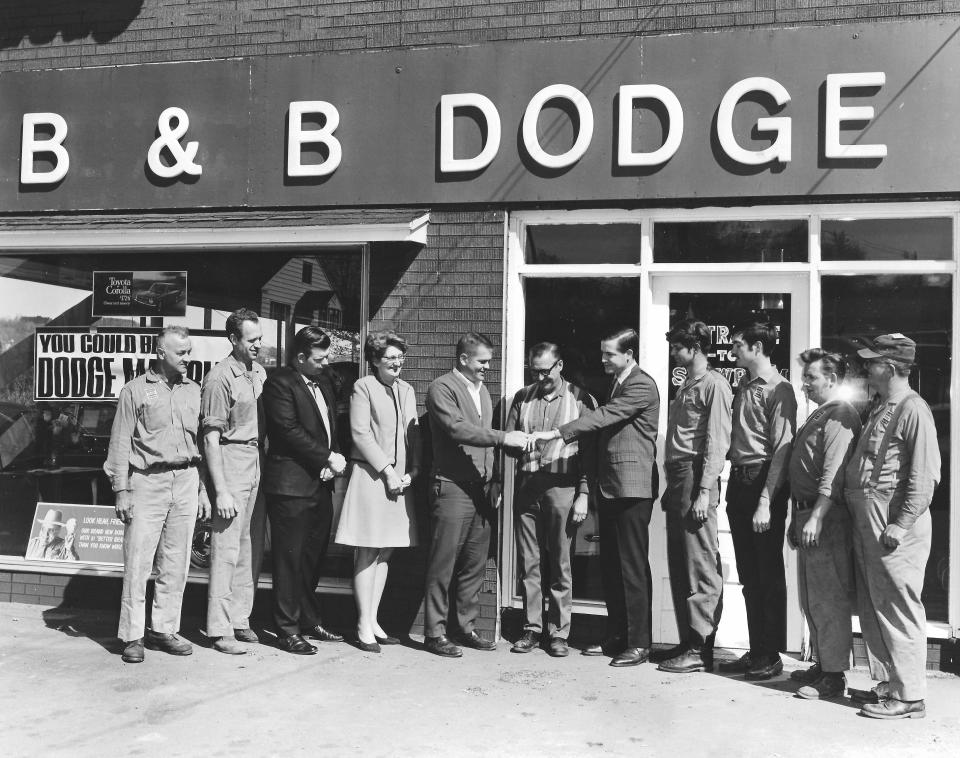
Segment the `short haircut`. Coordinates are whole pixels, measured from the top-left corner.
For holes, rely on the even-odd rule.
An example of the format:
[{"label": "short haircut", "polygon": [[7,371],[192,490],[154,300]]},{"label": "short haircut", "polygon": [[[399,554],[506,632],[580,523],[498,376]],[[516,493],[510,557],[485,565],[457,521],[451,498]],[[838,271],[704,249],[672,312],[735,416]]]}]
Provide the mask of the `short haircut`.
[{"label": "short haircut", "polygon": [[317,326],[306,326],[301,329],[295,334],[293,342],[293,352],[294,356],[302,354],[308,357],[314,348],[324,349],[325,350],[329,348],[331,343],[329,335]]},{"label": "short haircut", "polygon": [[456,358],[463,354],[471,354],[477,350],[480,346],[493,350],[493,345],[490,339],[482,333],[469,331],[458,340],[456,348]]},{"label": "short haircut", "polygon": [[371,333],[366,337],[364,348],[364,355],[368,364],[372,369],[378,361],[382,358],[389,347],[394,347],[401,351],[405,355],[407,351],[407,344],[404,339],[391,330],[384,330]]},{"label": "short haircut", "polygon": [[544,354],[549,353],[558,361],[562,359],[562,354],[560,349],[557,344],[550,342],[540,342],[531,347],[528,352],[528,363],[532,361]]},{"label": "short haircut", "polygon": [[625,353],[630,349],[633,354],[633,358],[637,359],[639,352],[639,335],[635,329],[628,327],[623,327],[603,338],[603,342],[615,341],[618,352]]},{"label": "short haircut", "polygon": [[838,353],[825,350],[821,348],[812,348],[802,352],[799,356],[799,361],[805,366],[818,362],[822,362],[822,369],[824,373],[834,373],[840,382],[845,378],[848,364],[846,359]]},{"label": "short haircut", "polygon": [[229,315],[226,320],[225,331],[227,337],[235,336],[239,339],[242,338],[242,326],[243,322],[248,321],[259,323],[259,317],[257,313],[250,309],[246,308],[240,308]]},{"label": "short haircut", "polygon": [[749,320],[735,326],[731,332],[732,336],[741,335],[743,341],[748,347],[758,342],[761,343],[764,355],[769,357],[776,346],[778,337],[776,327],[770,320]]},{"label": "short haircut", "polygon": [[673,325],[666,334],[666,338],[669,344],[677,343],[688,349],[698,347],[702,353],[707,353],[712,343],[710,329],[704,322],[692,319],[685,319]]},{"label": "short haircut", "polygon": [[169,334],[174,334],[182,338],[186,339],[190,337],[190,333],[187,327],[180,325],[170,325],[162,327],[158,333],[156,346],[158,350],[164,343],[165,337]]}]

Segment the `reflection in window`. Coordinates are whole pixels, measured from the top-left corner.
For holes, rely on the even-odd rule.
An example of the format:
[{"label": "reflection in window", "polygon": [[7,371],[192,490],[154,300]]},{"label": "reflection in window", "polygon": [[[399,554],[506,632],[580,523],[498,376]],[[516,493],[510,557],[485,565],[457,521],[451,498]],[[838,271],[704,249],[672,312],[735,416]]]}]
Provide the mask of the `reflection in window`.
[{"label": "reflection in window", "polygon": [[950,275],[874,275],[870,276],[824,276],[822,282],[822,346],[852,358],[852,376],[848,381],[855,405],[864,411],[869,401],[861,363],[855,353],[881,334],[900,332],[917,342],[917,364],[910,376],[911,386],[930,404],[936,425],[942,460],[941,481],[932,501],[933,543],[922,595],[929,616],[933,620],[947,621],[947,579],[949,562],[950,416],[950,392],[952,329],[952,281]]},{"label": "reflection in window", "polygon": [[585,264],[589,263],[612,264],[639,264],[641,255],[641,228],[639,224],[576,224],[572,225],[544,225],[528,226],[525,253],[525,262],[537,264]]},{"label": "reflection in window", "polygon": [[658,263],[721,263],[744,262],[777,263],[806,261],[808,245],[807,222],[794,220],[765,220],[759,221],[686,222],[656,222],[654,228],[654,261]]},{"label": "reflection in window", "polygon": [[823,220],[821,224],[821,258],[826,261],[859,260],[946,260],[952,259],[952,220],[948,218],[906,218],[902,219],[873,219]]}]

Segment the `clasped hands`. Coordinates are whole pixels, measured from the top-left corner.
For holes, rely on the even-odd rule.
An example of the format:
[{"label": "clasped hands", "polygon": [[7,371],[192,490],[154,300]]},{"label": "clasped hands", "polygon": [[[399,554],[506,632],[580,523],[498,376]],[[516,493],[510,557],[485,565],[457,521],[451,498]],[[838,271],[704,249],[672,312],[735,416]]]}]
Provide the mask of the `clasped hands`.
[{"label": "clasped hands", "polygon": [[342,454],[335,452],[331,452],[328,459],[327,464],[322,470],[320,475],[321,481],[328,481],[341,474],[346,470],[346,459]]},{"label": "clasped hands", "polygon": [[528,452],[534,450],[538,442],[545,442],[560,438],[560,434],[559,430],[555,429],[554,430],[537,432],[528,434],[520,431],[515,431],[507,432],[504,441],[504,446],[517,448]]},{"label": "clasped hands", "polygon": [[417,476],[418,472],[417,468],[412,468],[410,472],[406,473],[402,476],[398,474],[392,465],[388,465],[381,473],[384,479],[385,486],[389,495],[396,497],[402,495],[405,490],[412,485],[412,480]]}]

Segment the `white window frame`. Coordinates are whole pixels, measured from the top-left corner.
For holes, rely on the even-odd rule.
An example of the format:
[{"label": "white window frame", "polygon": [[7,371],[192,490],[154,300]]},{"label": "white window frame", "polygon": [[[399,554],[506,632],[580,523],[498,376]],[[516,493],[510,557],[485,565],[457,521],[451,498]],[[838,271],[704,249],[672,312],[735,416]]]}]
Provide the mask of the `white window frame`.
[{"label": "white window frame", "polygon": [[[508,398],[524,385],[525,323],[524,281],[529,278],[588,277],[635,277],[640,285],[640,323],[651,306],[650,277],[660,273],[712,272],[748,275],[768,273],[806,273],[809,277],[809,333],[814,344],[821,336],[821,279],[823,275],[886,274],[950,274],[953,282],[952,347],[950,398],[960,397],[960,284],[960,202],[907,202],[890,203],[854,203],[728,207],[707,207],[691,209],[514,211],[505,215],[505,234],[503,394]],[[808,221],[808,259],[804,262],[770,263],[653,263],[653,232],[657,222],[736,221],[792,220]],[[896,219],[950,217],[953,224],[952,256],[950,260],[890,261],[822,261],[820,244],[821,222],[826,219]],[[527,226],[537,225],[624,224],[640,224],[641,251],[638,264],[537,264],[524,261]],[[960,408],[951,410],[950,431],[951,446],[950,485],[948,623],[928,621],[928,638],[960,638],[960,478],[956,461],[960,443]],[[511,508],[504,508],[500,570],[506,607],[522,607],[522,601],[514,594],[517,572]],[[575,601],[577,613],[605,615],[601,601]],[[512,471],[507,471],[506,493],[512,491]],[[642,344],[639,359],[641,365],[647,357]]]}]

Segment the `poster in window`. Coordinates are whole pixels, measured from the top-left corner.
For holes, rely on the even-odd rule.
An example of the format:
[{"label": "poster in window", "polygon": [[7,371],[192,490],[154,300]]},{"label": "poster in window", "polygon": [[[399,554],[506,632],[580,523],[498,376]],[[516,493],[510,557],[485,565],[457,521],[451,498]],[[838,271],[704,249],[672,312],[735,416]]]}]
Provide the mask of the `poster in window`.
[{"label": "poster in window", "polygon": [[70,564],[75,563],[110,565],[123,565],[123,543],[124,525],[116,516],[114,508],[109,506],[38,502],[36,507],[30,536],[24,557],[29,560],[38,560]]},{"label": "poster in window", "polygon": [[113,316],[174,317],[185,317],[187,302],[187,271],[93,271],[93,317]]}]

